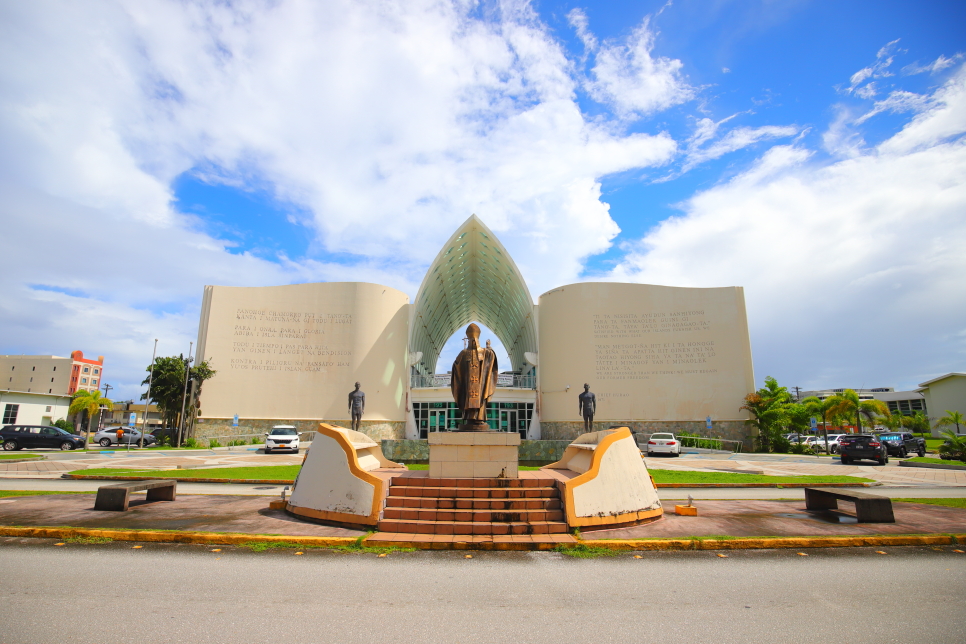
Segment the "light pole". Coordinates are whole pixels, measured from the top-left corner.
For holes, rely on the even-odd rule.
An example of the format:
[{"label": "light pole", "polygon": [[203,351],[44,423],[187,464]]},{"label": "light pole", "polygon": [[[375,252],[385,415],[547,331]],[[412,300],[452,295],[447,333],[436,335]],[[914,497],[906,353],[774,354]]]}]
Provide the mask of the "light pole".
[{"label": "light pole", "polygon": [[149,374],[149,381],[143,416],[142,430],[139,442],[143,450],[144,436],[146,429],[148,417],[148,413],[151,397],[151,389],[153,381],[153,371],[156,359],[156,350],[158,339],[155,339],[154,346]]},{"label": "light pole", "polygon": [[186,395],[189,379],[191,365],[193,361],[193,357],[191,354],[193,347],[193,341],[189,343],[189,355],[186,362],[186,370],[182,404],[178,434],[177,443],[176,447],[180,447],[182,438],[185,421],[184,417],[186,401]]},{"label": "light pole", "polygon": [[[102,406],[101,411],[99,418],[98,430],[103,429],[104,423],[104,411],[106,408]],[[115,388],[107,383],[103,384],[104,393],[104,397],[108,399],[109,390]]]}]

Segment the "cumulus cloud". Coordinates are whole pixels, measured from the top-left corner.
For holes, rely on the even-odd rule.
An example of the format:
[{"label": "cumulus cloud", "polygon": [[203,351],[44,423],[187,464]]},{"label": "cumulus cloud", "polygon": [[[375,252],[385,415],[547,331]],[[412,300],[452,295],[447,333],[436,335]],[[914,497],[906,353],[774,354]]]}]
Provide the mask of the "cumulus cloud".
[{"label": "cumulus cloud", "polygon": [[587,84],[588,90],[596,100],[610,105],[626,116],[646,115],[687,101],[694,97],[696,90],[689,85],[682,75],[683,64],[679,60],[653,56],[655,34],[650,27],[648,18],[635,30],[627,42],[606,41],[600,45],[593,70],[594,79]]},{"label": "cumulus cloud", "polygon": [[894,61],[894,57],[898,50],[899,38],[883,46],[877,53],[875,62],[871,65],[863,68],[853,74],[850,78],[850,86],[845,89],[845,93],[854,93],[863,98],[873,98],[878,91],[874,82],[864,83],[869,79],[888,77],[894,74],[888,69]]},{"label": "cumulus cloud", "polygon": [[729,181],[697,194],[682,204],[682,215],[664,222],[640,241],[638,246],[613,272],[611,279],[686,286],[745,286],[759,379],[770,374],[793,386],[911,386],[941,372],[962,370],[966,347],[962,333],[966,316],[966,219],[966,85],[966,74],[962,68],[929,98],[929,108],[913,117],[901,131],[875,147],[827,164],[812,160],[814,155],[801,144],[773,146],[757,165]]},{"label": "cumulus cloud", "polygon": [[[414,294],[426,265],[452,230],[474,211],[504,240],[536,293],[579,276],[585,257],[607,250],[619,230],[600,198],[600,176],[669,162],[677,143],[664,132],[624,134],[613,122],[585,119],[574,97],[586,79],[527,3],[505,3],[479,12],[472,3],[419,0],[395,4],[375,1],[191,3],[106,1],[79,4],[66,2],[4,3],[0,12],[0,179],[8,271],[1,285],[3,352],[65,353],[76,348],[109,358],[108,379],[121,397],[134,396],[153,338],[161,337],[161,353],[185,352],[193,333],[203,284],[256,285],[340,279],[380,282]],[[179,213],[171,186],[185,172],[225,185],[262,185],[277,199],[306,212],[317,250],[303,257],[244,253],[211,231],[203,216]],[[652,56],[653,38],[645,22],[628,42],[609,42],[601,47],[596,80],[602,100],[643,113],[686,99],[692,91],[680,80],[680,62]],[[38,247],[49,252],[49,259],[37,262]],[[588,48],[597,43],[585,23]],[[661,95],[646,99],[650,87]],[[277,226],[292,225],[280,215]]]},{"label": "cumulus cloud", "polygon": [[704,162],[719,158],[732,152],[746,148],[762,141],[793,136],[800,132],[800,128],[794,125],[784,126],[737,127],[730,130],[724,136],[708,145],[701,145],[714,136],[718,128],[724,121],[729,120],[734,117],[715,123],[706,118],[699,121],[696,131],[689,143],[686,153],[686,157],[681,170],[686,171]]}]

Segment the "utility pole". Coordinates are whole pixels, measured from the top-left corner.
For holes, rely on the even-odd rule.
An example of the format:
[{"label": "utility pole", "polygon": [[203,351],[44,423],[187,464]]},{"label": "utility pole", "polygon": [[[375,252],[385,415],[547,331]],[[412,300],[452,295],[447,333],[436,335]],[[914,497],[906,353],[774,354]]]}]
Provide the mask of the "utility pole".
[{"label": "utility pole", "polygon": [[[104,423],[104,409],[102,406],[102,410],[99,417],[99,421],[98,430],[103,429]],[[103,385],[104,393],[104,397],[107,398],[109,393],[110,389],[115,388],[114,387],[106,383]]]},{"label": "utility pole", "polygon": [[158,339],[155,339],[154,346],[149,374],[149,383],[143,416],[143,420],[140,441],[140,448],[143,449],[144,439],[144,435],[146,431],[151,395],[151,389],[153,381],[153,369],[155,365],[156,357],[156,350]]},{"label": "utility pole", "polygon": [[176,447],[180,447],[183,434],[184,424],[184,417],[186,400],[186,396],[188,385],[191,365],[193,361],[193,357],[191,354],[193,347],[193,341],[189,343],[189,355],[186,362],[185,384],[184,385],[183,397],[178,433],[177,443]]},{"label": "utility pole", "polygon": [[800,402],[801,398],[800,391],[800,387],[795,385],[794,389],[796,393],[796,402]]}]

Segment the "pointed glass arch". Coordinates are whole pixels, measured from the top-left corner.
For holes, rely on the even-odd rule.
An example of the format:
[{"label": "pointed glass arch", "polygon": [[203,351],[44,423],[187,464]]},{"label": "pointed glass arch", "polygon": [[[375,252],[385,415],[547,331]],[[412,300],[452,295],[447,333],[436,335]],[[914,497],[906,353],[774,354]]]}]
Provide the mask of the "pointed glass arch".
[{"label": "pointed glass arch", "polygon": [[471,215],[445,244],[429,268],[416,296],[410,334],[410,353],[420,352],[422,356],[417,365],[417,370],[426,374],[432,373],[445,343],[457,330],[476,320],[490,328],[505,346],[511,361],[510,370],[521,371],[526,364],[525,353],[537,351],[536,327],[533,317],[533,302],[523,277],[506,250],[495,236],[476,215]]}]

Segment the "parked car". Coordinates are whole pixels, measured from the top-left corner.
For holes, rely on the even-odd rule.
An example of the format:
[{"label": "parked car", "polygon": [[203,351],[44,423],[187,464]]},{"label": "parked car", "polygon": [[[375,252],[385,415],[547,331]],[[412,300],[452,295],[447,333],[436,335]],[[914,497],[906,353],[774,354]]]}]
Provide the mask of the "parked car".
[{"label": "parked car", "polygon": [[828,434],[828,448],[830,454],[834,454],[838,452],[839,446],[839,439],[842,437],[849,436],[849,434]]},{"label": "parked car", "polygon": [[[141,445],[141,433],[139,430],[127,427],[114,426],[106,428],[96,433],[91,441],[105,447],[109,447],[112,445]],[[144,445],[149,446],[157,443],[156,437],[147,432],[144,436]],[[117,432],[119,429],[123,431],[123,435],[120,441],[118,441]]]},{"label": "parked car", "polygon": [[266,437],[264,450],[266,454],[276,451],[291,451],[297,454],[299,451],[299,434],[294,426],[286,425],[276,425],[271,430],[265,434]]},{"label": "parked car", "polygon": [[809,447],[816,452],[825,452],[825,441],[824,437],[813,436],[809,436],[804,438],[802,442],[805,445]]},{"label": "parked car", "polygon": [[669,454],[675,457],[679,457],[681,453],[681,442],[671,433],[656,433],[651,435],[647,443],[646,450],[647,456],[658,453],[664,453]]},{"label": "parked car", "polygon": [[876,460],[881,465],[888,463],[889,457],[886,446],[877,436],[870,434],[851,434],[840,437],[839,448],[842,464],[848,464],[856,460]]},{"label": "parked car", "polygon": [[909,453],[916,453],[921,457],[925,456],[926,450],[925,438],[915,437],[912,433],[906,432],[890,432],[879,435],[879,439],[886,445],[888,453],[901,458],[906,458]]},{"label": "parked car", "polygon": [[7,451],[19,450],[25,448],[29,449],[46,448],[60,449],[65,451],[83,448],[86,441],[81,437],[69,433],[59,427],[36,425],[7,425],[0,430],[0,438],[3,442],[3,449]]}]

